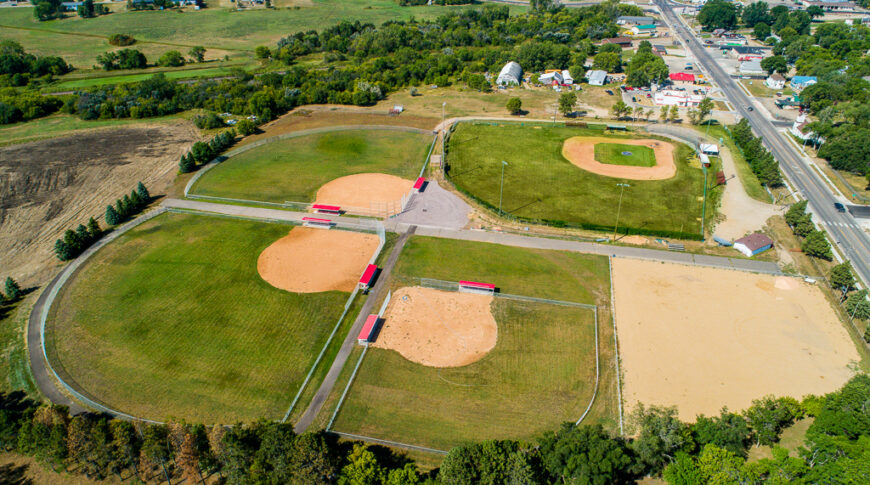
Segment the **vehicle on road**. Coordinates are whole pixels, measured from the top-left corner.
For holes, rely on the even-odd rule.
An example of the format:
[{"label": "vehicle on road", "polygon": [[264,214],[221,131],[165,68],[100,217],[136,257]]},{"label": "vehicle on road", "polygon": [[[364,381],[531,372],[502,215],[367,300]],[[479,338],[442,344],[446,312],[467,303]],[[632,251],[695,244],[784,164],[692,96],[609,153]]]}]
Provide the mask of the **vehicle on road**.
[{"label": "vehicle on road", "polygon": [[748,106],[746,106],[747,111],[752,111],[755,109],[751,106],[746,105]]},{"label": "vehicle on road", "polygon": [[834,204],[835,209],[839,212],[844,213],[846,212],[846,208],[845,207],[842,203],[836,202]]}]

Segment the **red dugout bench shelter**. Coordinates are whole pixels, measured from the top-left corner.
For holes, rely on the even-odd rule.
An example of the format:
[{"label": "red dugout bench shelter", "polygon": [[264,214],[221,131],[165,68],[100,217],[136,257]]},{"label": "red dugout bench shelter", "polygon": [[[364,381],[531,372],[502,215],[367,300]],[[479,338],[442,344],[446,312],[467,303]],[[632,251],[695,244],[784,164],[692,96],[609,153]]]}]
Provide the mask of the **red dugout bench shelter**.
[{"label": "red dugout bench shelter", "polygon": [[303,217],[302,219],[304,226],[309,227],[314,227],[327,229],[331,229],[334,223],[329,219],[309,217]]},{"label": "red dugout bench shelter", "polygon": [[476,282],[461,280],[459,283],[459,291],[461,292],[476,293],[493,294],[496,288],[494,284]]},{"label": "red dugout bench shelter", "polygon": [[363,345],[371,342],[375,332],[379,318],[378,314],[373,314],[368,316],[358,336],[358,344]]},{"label": "red dugout bench shelter", "polygon": [[413,187],[413,189],[417,192],[419,193],[426,181],[424,177],[419,177],[416,181]]},{"label": "red dugout bench shelter", "polygon": [[315,204],[311,206],[315,213],[320,213],[336,215],[341,215],[341,208],[342,207],[338,206],[319,204]]},{"label": "red dugout bench shelter", "polygon": [[374,278],[374,276],[377,270],[377,266],[373,264],[369,264],[366,268],[359,281],[359,288],[364,291],[369,289]]}]

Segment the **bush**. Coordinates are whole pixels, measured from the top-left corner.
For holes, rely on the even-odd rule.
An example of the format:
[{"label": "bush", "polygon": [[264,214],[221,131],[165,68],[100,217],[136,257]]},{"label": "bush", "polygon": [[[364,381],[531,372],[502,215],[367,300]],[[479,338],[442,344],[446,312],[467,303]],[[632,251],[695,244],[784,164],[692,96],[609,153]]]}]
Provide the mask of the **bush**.
[{"label": "bush", "polygon": [[237,122],[236,128],[240,135],[245,136],[252,134],[256,131],[256,124],[250,120],[246,119],[242,119]]},{"label": "bush", "polygon": [[175,50],[164,53],[158,60],[158,65],[165,67],[179,67],[185,65],[185,60],[181,53]]},{"label": "bush", "polygon": [[212,129],[219,128],[225,126],[223,119],[214,113],[208,113],[204,115],[198,115],[193,118],[193,122],[197,128],[202,129]]},{"label": "bush", "polygon": [[127,46],[132,45],[136,43],[136,39],[132,36],[127,34],[112,34],[108,39],[109,45],[120,46]]}]

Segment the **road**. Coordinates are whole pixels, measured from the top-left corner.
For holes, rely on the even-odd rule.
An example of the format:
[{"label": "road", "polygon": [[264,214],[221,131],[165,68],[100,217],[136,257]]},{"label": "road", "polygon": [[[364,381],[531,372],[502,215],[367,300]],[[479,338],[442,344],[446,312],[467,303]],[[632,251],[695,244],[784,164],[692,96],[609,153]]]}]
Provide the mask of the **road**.
[{"label": "road", "polygon": [[750,108],[755,103],[736,84],[724,70],[710,55],[693,34],[672,10],[672,5],[666,0],[654,0],[654,4],[661,10],[664,19],[686,47],[694,56],[698,65],[718,84],[723,93],[735,108],[738,114],[747,119],[756,133],[778,161],[783,172],[791,183],[809,202],[817,222],[827,232],[832,244],[836,244],[845,258],[851,261],[855,272],[866,285],[870,284],[870,239],[849,213],[840,213],[832,206],[836,202],[841,202],[805,162],[800,154],[761,112]]}]

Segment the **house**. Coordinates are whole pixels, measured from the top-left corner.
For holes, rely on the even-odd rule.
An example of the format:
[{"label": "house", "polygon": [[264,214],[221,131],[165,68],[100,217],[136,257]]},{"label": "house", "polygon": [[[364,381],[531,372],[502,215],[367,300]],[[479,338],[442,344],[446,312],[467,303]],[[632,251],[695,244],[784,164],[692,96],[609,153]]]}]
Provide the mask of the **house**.
[{"label": "house", "polygon": [[646,25],[636,25],[632,27],[630,31],[631,35],[638,36],[649,36],[657,33],[657,26],[654,24],[648,24]]},{"label": "house", "polygon": [[767,78],[764,82],[765,85],[772,89],[779,90],[784,88],[785,84],[785,79],[782,75],[778,73],[774,73]]},{"label": "house", "polygon": [[695,80],[694,74],[687,73],[681,72],[676,73],[669,73],[669,79],[674,83],[678,82],[682,82],[694,84]]},{"label": "house", "polygon": [[733,247],[748,257],[751,257],[772,248],[773,246],[773,241],[767,236],[761,233],[755,233],[736,240]]},{"label": "house", "polygon": [[738,69],[740,74],[749,75],[761,75],[767,72],[761,66],[761,62],[758,60],[753,60],[751,61],[747,61],[741,62]]},{"label": "house", "polygon": [[647,16],[621,16],[617,18],[616,24],[619,25],[633,26],[636,25],[643,25],[656,24],[656,20],[654,18]]},{"label": "house", "polygon": [[557,86],[563,84],[562,71],[560,70],[550,70],[539,76],[539,82],[545,85],[552,85]]},{"label": "house", "polygon": [[806,113],[801,113],[796,119],[789,131],[794,136],[805,142],[811,140],[814,144],[818,145],[824,142],[824,138],[819,136],[808,128],[807,126],[809,122]]},{"label": "house", "polygon": [[522,77],[522,69],[520,65],[514,61],[510,61],[503,66],[496,80],[496,84],[500,86],[516,86],[520,85]]},{"label": "house", "polygon": [[619,36],[621,37],[608,38],[601,41],[602,44],[615,44],[619,45],[623,48],[632,48],[632,38],[625,36]]},{"label": "house", "polygon": [[653,96],[654,105],[661,106],[669,105],[667,106],[693,107],[698,105],[706,97],[701,94],[690,94],[690,92],[683,89],[664,88],[655,92]]},{"label": "house", "polygon": [[75,11],[77,10],[79,6],[83,5],[85,3],[82,1],[79,1],[75,2],[62,2],[61,5],[64,11]]},{"label": "house", "polygon": [[799,92],[809,86],[817,83],[817,78],[814,76],[794,76],[791,80],[790,84],[792,88],[795,92]]},{"label": "house", "polygon": [[606,72],[601,70],[593,70],[586,73],[588,84],[596,86],[604,86],[607,82],[608,76]]},{"label": "house", "polygon": [[763,59],[768,51],[758,47],[739,45],[737,46],[727,46],[730,50],[730,56],[741,61],[759,60]]},{"label": "house", "polygon": [[706,144],[702,143],[698,146],[702,154],[718,156],[719,152],[719,147],[714,144]]},{"label": "house", "polygon": [[667,52],[665,47],[661,45],[654,45],[653,47],[652,45],[653,53],[661,57],[662,56],[667,55]]},{"label": "house", "polygon": [[574,80],[569,71],[567,70],[562,70],[561,73],[563,81],[562,82],[563,85],[573,85],[574,81]]}]

